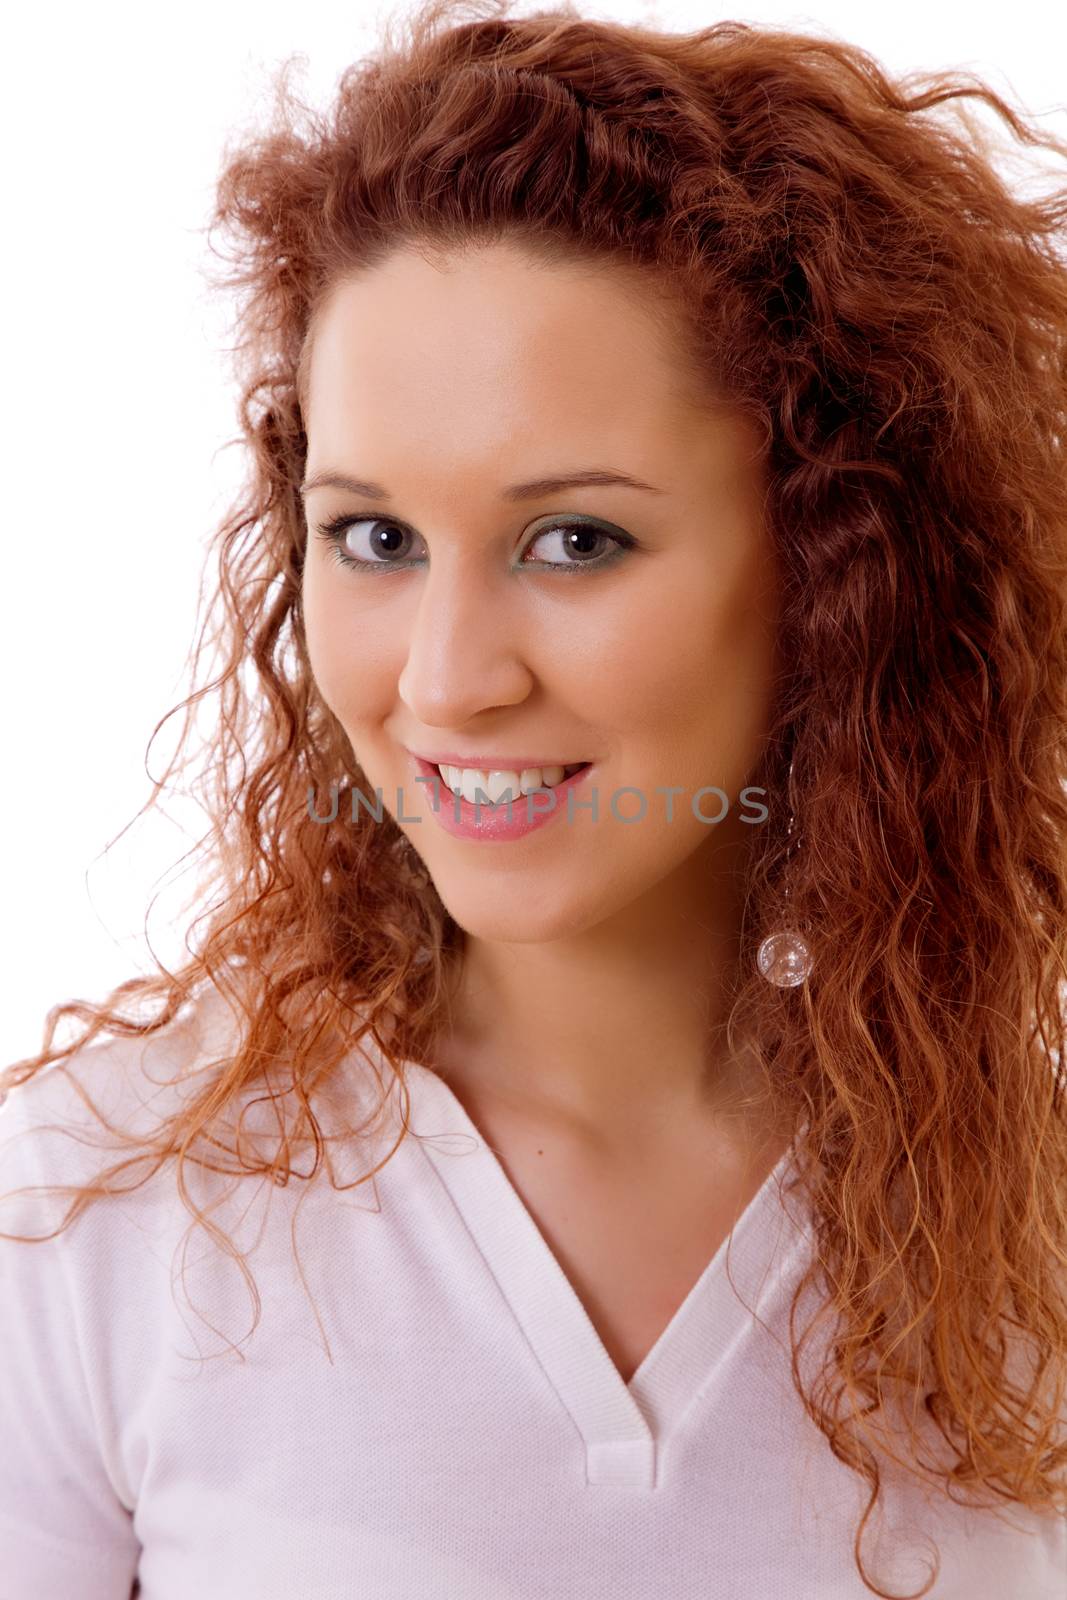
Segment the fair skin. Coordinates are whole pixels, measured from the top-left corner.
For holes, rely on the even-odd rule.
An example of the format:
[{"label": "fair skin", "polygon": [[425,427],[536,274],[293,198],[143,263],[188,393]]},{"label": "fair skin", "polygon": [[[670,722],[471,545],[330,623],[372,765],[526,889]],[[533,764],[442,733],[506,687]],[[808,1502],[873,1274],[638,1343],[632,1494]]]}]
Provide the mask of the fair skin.
[{"label": "fair skin", "polygon": [[[693,403],[661,324],[643,312],[640,289],[613,267],[546,266],[498,244],[452,257],[444,268],[407,249],[333,291],[314,325],[306,402],[307,476],[333,471],[383,486],[381,501],[334,487],[311,488],[304,497],[309,530],[302,598],[309,652],[318,689],[344,729],[369,783],[401,824],[466,939],[435,1064],[492,1142],[559,1255],[570,1227],[572,1280],[583,1278],[581,1231],[591,1200],[615,1221],[586,1243],[584,1279],[591,1301],[608,1296],[610,1250],[640,1246],[666,1262],[637,1321],[608,1333],[621,1370],[631,1368],[784,1147],[784,1136],[736,1114],[755,1081],[720,1041],[728,986],[736,967],[741,911],[740,863],[752,829],[740,796],[764,744],[777,662],[778,575],[761,513],[765,485],[754,427],[728,407]],[[566,762],[593,760],[600,805],[506,843],[454,838],[433,817],[433,791],[415,781],[408,751],[556,752]],[[584,486],[508,500],[507,485],[590,468],[620,470],[654,487]],[[586,540],[581,571],[553,517],[589,517],[606,537]],[[338,514],[355,518],[339,549],[378,568],[347,569],[315,527]],[[711,784],[726,792],[730,811],[712,827],[692,814],[691,796]],[[648,808],[636,823],[613,817],[609,796],[624,785],[638,789]],[[724,803],[709,792],[699,809],[713,819]],[[624,819],[641,810],[632,793],[617,804]],[[660,786],[675,786],[673,821]],[[613,529],[637,545],[617,552]]]}]

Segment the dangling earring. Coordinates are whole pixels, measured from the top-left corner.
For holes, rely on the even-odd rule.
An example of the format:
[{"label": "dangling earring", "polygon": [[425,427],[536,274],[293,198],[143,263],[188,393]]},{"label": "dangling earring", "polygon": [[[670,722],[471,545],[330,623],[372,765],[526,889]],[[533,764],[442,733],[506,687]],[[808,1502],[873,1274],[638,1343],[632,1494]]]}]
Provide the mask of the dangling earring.
[{"label": "dangling earring", "polygon": [[[813,961],[807,943],[799,932],[791,927],[765,936],[757,951],[757,966],[762,976],[777,987],[795,987],[806,981],[813,968]],[[794,815],[791,809],[786,838],[786,870],[787,876],[784,895],[789,900],[788,864],[796,850],[798,841],[793,840],[794,826]],[[791,760],[789,772],[790,779],[793,768]]]}]

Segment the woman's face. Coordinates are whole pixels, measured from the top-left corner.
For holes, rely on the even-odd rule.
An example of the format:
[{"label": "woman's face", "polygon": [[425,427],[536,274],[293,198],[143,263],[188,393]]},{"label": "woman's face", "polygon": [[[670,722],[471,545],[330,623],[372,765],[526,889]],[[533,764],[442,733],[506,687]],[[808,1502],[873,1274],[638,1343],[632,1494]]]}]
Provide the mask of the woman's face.
[{"label": "woman's face", "polygon": [[[510,247],[494,246],[456,257],[446,271],[402,251],[363,277],[337,286],[313,327],[306,400],[307,484],[332,473],[380,486],[381,496],[326,484],[305,489],[308,536],[302,599],[310,659],[320,693],[341,723],[368,781],[416,847],[450,915],[474,936],[525,943],[579,931],[693,879],[693,868],[728,839],[746,836],[760,802],[740,797],[764,740],[773,695],[778,583],[762,515],[763,481],[755,429],[732,411],[699,409],[685,397],[665,329],[644,310],[632,282],[603,267],[545,267]],[[463,837],[441,825],[411,752],[485,757],[493,768],[540,757],[593,764],[567,806],[559,801],[548,823],[516,838]],[[652,488],[610,484],[544,488],[521,496],[514,486],[592,470],[627,474]],[[332,543],[316,530],[338,516],[352,520]],[[543,799],[514,805],[515,818],[547,810]],[[440,785],[440,812],[456,810],[451,791]]]}]

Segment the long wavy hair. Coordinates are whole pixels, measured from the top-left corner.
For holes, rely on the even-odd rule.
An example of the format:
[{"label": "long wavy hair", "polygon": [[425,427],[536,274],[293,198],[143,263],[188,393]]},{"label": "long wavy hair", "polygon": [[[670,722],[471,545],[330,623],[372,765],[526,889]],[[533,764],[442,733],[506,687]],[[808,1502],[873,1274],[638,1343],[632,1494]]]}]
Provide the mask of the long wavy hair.
[{"label": "long wavy hair", "polygon": [[[685,364],[761,427],[769,470],[766,519],[785,575],[781,681],[757,782],[784,798],[801,831],[797,850],[778,820],[752,831],[740,966],[728,1028],[760,1061],[767,1100],[790,1128],[818,1248],[796,1294],[818,1287],[820,1313],[800,1336],[791,1317],[793,1379],[811,1419],[872,1490],[853,1547],[868,1589],[859,1540],[880,1491],[875,1425],[894,1392],[910,1397],[904,1467],[920,1473],[918,1424],[932,1424],[951,1449],[938,1474],[945,1492],[1047,1512],[1066,1510],[1067,1130],[1063,1052],[1067,868],[1067,356],[1066,189],[1027,197],[998,173],[991,137],[956,100],[983,101],[1025,145],[1067,151],[975,76],[954,71],[892,78],[859,47],[725,20],[687,35],[581,17],[570,4],[515,18],[506,0],[435,0],[384,26],[377,49],[346,69],[325,112],[305,104],[282,63],[265,125],[225,150],[208,231],[227,239],[246,481],[216,535],[218,574],[194,649],[181,743],[143,811],[192,758],[191,715],[215,696],[213,749],[196,785],[210,819],[186,964],[121,983],[101,1005],[76,1000],[49,1010],[41,1052],[0,1076],[6,1092],[100,1036],[151,1036],[212,988],[227,995],[241,1026],[207,1084],[151,1135],[121,1135],[137,1152],[73,1194],[62,1229],[134,1164],[150,1175],[173,1159],[185,1205],[184,1163],[308,1183],[330,1160],[314,1106],[369,1034],[404,1091],[404,1062],[430,1062],[463,939],[392,815],[323,825],[310,796],[370,788],[310,672],[301,607],[305,366],[316,313],[330,287],[408,245],[446,253],[506,239],[540,262],[615,262],[647,285],[649,308],[684,307]],[[803,925],[815,965],[806,985],[785,991],[763,981],[753,957],[761,936],[788,921]],[[278,1142],[253,1156],[217,1136],[222,1111],[252,1092],[273,1109]],[[798,1353],[825,1317],[837,1319],[817,1381],[804,1387]],[[63,1049],[53,1041],[64,1017],[86,1025]]]}]

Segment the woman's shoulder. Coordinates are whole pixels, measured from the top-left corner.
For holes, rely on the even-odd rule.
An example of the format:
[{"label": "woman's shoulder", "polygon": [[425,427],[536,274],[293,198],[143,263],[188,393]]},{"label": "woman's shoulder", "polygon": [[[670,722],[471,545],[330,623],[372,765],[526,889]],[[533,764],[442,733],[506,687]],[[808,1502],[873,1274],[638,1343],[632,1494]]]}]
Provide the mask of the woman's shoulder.
[{"label": "woman's shoulder", "polygon": [[[6,1229],[4,1199],[13,1188],[29,1184],[65,1185],[68,1201],[73,1186],[91,1182],[119,1160],[173,1144],[192,1110],[218,1084],[221,1089],[201,1127],[210,1147],[233,1151],[237,1143],[259,1169],[270,1163],[279,1135],[279,1111],[292,1137],[301,1106],[283,1063],[276,1063],[268,1082],[261,1072],[230,1070],[246,1038],[250,1006],[238,981],[228,993],[212,983],[202,986],[164,1026],[144,1034],[105,1033],[10,1088],[0,1107],[0,1231]],[[389,1137],[397,1118],[393,1081],[380,1050],[366,1037],[309,1096],[321,1134],[332,1149]],[[122,1177],[121,1188],[132,1187],[132,1178]],[[239,1172],[241,1163],[233,1156],[231,1166]]]},{"label": "woman's shoulder", "polygon": [[215,1075],[232,1052],[238,1036],[238,1015],[231,1002],[213,985],[196,994],[162,1027],[150,1033],[104,1033],[38,1070],[25,1081],[9,1085],[0,1106],[0,1198],[17,1184],[46,1183],[79,1184],[99,1172],[110,1152],[123,1153],[126,1139],[145,1148],[168,1119],[178,1115]]}]

